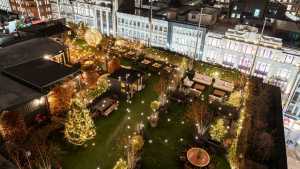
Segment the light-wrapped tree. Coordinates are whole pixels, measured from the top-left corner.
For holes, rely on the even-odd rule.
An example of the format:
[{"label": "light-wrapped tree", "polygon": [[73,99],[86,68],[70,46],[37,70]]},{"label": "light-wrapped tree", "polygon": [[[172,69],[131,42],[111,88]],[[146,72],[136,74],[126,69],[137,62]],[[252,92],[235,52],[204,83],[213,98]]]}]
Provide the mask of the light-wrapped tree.
[{"label": "light-wrapped tree", "polygon": [[97,81],[96,86],[94,89],[88,89],[87,93],[87,97],[89,100],[93,100],[98,97],[100,96],[107,91],[110,85],[110,84],[106,78],[99,77]]},{"label": "light-wrapped tree", "polygon": [[71,143],[75,145],[82,145],[87,141],[92,139],[96,136],[96,132],[95,128],[94,123],[90,115],[90,113],[86,106],[82,101],[77,98],[72,101],[71,109],[68,113],[67,119],[65,125],[65,131],[64,129],[65,138]]},{"label": "light-wrapped tree", "polygon": [[116,162],[116,163],[114,167],[112,168],[115,169],[128,169],[128,166],[126,161],[121,158]]},{"label": "light-wrapped tree", "polygon": [[211,138],[216,141],[221,142],[224,138],[228,132],[225,126],[225,123],[223,119],[218,119],[215,124],[212,125],[209,131]]},{"label": "light-wrapped tree", "polygon": [[202,103],[201,103],[198,101],[194,101],[191,105],[189,110],[186,115],[191,121],[193,121],[196,127],[197,134],[200,136],[202,136],[206,133],[210,123],[212,119],[213,114],[208,112],[208,108],[206,104]]}]

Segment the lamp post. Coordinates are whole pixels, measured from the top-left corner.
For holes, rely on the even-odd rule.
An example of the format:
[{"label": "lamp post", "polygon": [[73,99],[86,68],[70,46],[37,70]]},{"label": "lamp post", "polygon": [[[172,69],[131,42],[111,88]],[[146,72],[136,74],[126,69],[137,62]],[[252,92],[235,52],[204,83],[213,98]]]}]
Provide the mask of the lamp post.
[{"label": "lamp post", "polygon": [[201,40],[202,38],[203,33],[200,34],[201,22],[202,22],[203,8],[201,8],[200,16],[198,26],[197,32],[196,43],[194,53],[193,64],[192,68],[194,65],[194,63],[196,59],[197,54],[197,50],[199,41],[199,35],[201,35]]},{"label": "lamp post", "polygon": [[158,0],[149,0],[150,4],[150,9],[149,24],[149,34],[148,43],[148,47],[151,47],[152,33],[153,28],[152,30],[153,27],[152,25],[153,13],[153,2]]},{"label": "lamp post", "polygon": [[250,72],[249,76],[252,76],[254,72],[254,67],[256,62],[258,51],[261,41],[261,39],[262,39],[266,24],[267,19],[265,16],[263,27],[260,35],[258,41],[257,47],[255,52],[254,57],[251,68],[249,74]]}]

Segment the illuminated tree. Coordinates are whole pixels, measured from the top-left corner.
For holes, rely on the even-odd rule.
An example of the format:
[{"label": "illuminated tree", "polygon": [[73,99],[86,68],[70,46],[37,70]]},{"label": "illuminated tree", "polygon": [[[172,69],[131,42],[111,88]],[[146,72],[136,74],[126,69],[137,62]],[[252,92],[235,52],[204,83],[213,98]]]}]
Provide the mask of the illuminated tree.
[{"label": "illuminated tree", "polygon": [[160,94],[159,97],[159,102],[162,104],[160,105],[164,105],[166,103],[167,97],[167,89],[168,83],[166,79],[162,76],[159,81],[154,87],[155,92]]},{"label": "illuminated tree", "polygon": [[150,107],[154,112],[158,110],[160,106],[160,102],[155,100],[156,101],[152,101],[150,105]]},{"label": "illuminated tree", "polygon": [[189,112],[187,113],[187,117],[192,120],[195,124],[197,130],[197,134],[198,134],[201,136],[205,134],[208,128],[212,118],[212,113],[209,113],[207,109],[207,105],[203,103],[197,102],[199,101],[194,101],[191,106]]},{"label": "illuminated tree", "polygon": [[81,145],[85,143],[87,141],[92,139],[96,136],[96,132],[95,128],[94,123],[90,115],[90,113],[86,106],[82,101],[78,99],[74,99],[71,106],[71,109],[68,113],[67,119],[65,125],[65,131],[64,129],[65,138],[71,143],[77,145]]},{"label": "illuminated tree", "polygon": [[71,103],[71,99],[74,95],[75,91],[75,85],[73,82],[69,81],[70,82],[65,82],[65,84],[60,86],[56,86],[48,95],[48,99],[50,112],[52,115],[56,115],[56,116],[65,111],[69,110]]},{"label": "illuminated tree", "polygon": [[224,120],[222,119],[218,119],[215,124],[212,125],[209,131],[211,138],[216,141],[221,142],[223,140],[227,133],[228,132],[224,124]]},{"label": "illuminated tree", "polygon": [[116,162],[116,163],[114,167],[112,168],[115,169],[129,169],[126,161],[121,158]]},{"label": "illuminated tree", "polygon": [[5,140],[16,143],[17,142],[21,142],[25,140],[27,133],[27,129],[23,116],[20,114],[22,113],[14,112],[3,112],[0,117],[0,133],[4,139]]},{"label": "illuminated tree", "polygon": [[110,84],[106,78],[99,77],[97,81],[96,86],[94,89],[88,89],[87,96],[88,100],[92,101],[94,99],[100,96],[107,91],[110,85]]},{"label": "illuminated tree", "polygon": [[86,30],[86,31],[84,35],[84,38],[88,45],[93,46],[91,47],[95,47],[97,46],[101,43],[102,39],[102,36],[100,32],[96,29],[90,29]]}]

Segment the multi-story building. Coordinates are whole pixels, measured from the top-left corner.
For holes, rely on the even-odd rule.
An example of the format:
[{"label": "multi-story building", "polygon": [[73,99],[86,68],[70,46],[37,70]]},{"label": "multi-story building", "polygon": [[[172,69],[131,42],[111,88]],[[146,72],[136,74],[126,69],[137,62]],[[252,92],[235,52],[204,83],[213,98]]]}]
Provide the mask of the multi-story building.
[{"label": "multi-story building", "polygon": [[271,1],[275,2],[275,1],[284,5],[286,9],[286,16],[291,19],[295,21],[300,21],[300,1],[296,0],[271,0]]},{"label": "multi-story building", "polygon": [[83,22],[84,23],[90,27],[95,27],[94,22],[95,15],[94,4],[93,2],[81,0],[77,0],[72,3],[74,14],[74,19],[75,23]]},{"label": "multi-story building", "polygon": [[203,53],[203,47],[206,30],[204,27],[199,27],[200,17],[201,19],[201,24],[208,25],[215,23],[216,19],[215,10],[208,8],[204,8],[201,15],[201,7],[197,6],[184,6],[177,8],[168,8],[168,6],[160,3],[153,3],[151,7],[149,3],[138,0],[136,0],[133,8],[130,8],[131,3],[121,6],[117,13],[117,36],[133,40],[139,41],[147,45],[167,49],[182,54],[186,55],[197,60],[200,60]]},{"label": "multi-story building", "polygon": [[114,35],[115,37],[116,31],[116,12],[120,3],[122,3],[122,0],[88,0],[90,1],[82,0],[73,0],[75,1],[67,0],[52,0],[51,6],[56,9],[53,14],[59,18],[65,18],[69,22],[73,22],[77,23],[82,22],[91,27],[96,28],[102,33],[108,35]]},{"label": "multi-story building", "polygon": [[9,11],[10,13],[11,9],[9,0],[0,0],[0,10],[7,11]]},{"label": "multi-story building", "polygon": [[238,25],[233,29],[228,29],[225,33],[207,32],[204,48],[204,52],[203,61],[219,64],[228,67],[236,69],[249,74],[251,72],[252,75],[263,78],[265,82],[281,87],[282,95],[283,105],[287,105],[291,96],[293,95],[294,86],[299,80],[298,76],[300,63],[300,51],[285,47],[284,46],[281,39],[268,36],[261,36],[258,32],[257,28],[244,25]]},{"label": "multi-story building", "polygon": [[49,0],[10,0],[10,3],[12,12],[17,13],[21,15],[26,16],[38,18],[42,20],[46,19],[50,19],[52,15],[51,12],[51,8]]}]

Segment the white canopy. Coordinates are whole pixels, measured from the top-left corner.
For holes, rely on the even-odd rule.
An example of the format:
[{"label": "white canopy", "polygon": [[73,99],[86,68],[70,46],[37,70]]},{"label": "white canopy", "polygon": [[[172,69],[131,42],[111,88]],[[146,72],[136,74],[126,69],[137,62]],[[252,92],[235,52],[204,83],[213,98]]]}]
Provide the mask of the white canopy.
[{"label": "white canopy", "polygon": [[201,83],[209,86],[210,84],[211,86],[212,82],[213,78],[205,75],[200,74],[196,72],[193,79],[195,82]]},{"label": "white canopy", "polygon": [[215,79],[215,81],[213,87],[219,89],[224,90],[222,91],[232,92],[234,89],[234,84],[231,82],[224,81],[219,79]]}]

